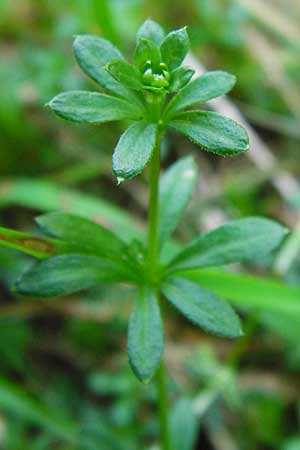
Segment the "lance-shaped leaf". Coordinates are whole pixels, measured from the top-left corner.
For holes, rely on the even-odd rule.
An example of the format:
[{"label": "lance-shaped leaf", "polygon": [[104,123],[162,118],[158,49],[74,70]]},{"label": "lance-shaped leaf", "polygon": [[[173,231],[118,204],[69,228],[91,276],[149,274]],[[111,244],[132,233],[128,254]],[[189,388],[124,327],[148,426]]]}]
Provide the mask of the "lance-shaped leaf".
[{"label": "lance-shaped leaf", "polygon": [[246,130],[234,121],[228,118],[213,112],[201,111],[183,112],[172,120],[169,125],[189,138],[193,142],[205,150],[223,156],[232,156],[237,155],[249,149],[249,139]]},{"label": "lance-shaped leaf", "polygon": [[186,27],[170,32],[165,38],[161,44],[160,48],[162,60],[167,66],[169,70],[173,70],[177,68],[183,61],[189,49],[189,38],[187,32]]},{"label": "lance-shaped leaf", "polygon": [[252,259],[259,260],[278,247],[288,232],[286,228],[271,220],[257,217],[253,217],[238,220],[231,222],[201,236],[188,245],[169,265],[175,270],[188,269],[199,267],[218,266],[226,264],[247,261]]},{"label": "lance-shaped leaf", "polygon": [[113,233],[99,224],[93,222],[83,217],[71,214],[58,212],[54,212],[37,217],[35,220],[39,226],[50,235],[64,240],[72,245],[73,251],[82,254],[91,254],[117,261],[121,261],[122,256],[125,250],[125,244]]},{"label": "lance-shaped leaf", "polygon": [[67,213],[53,212],[36,218],[38,225],[47,233],[51,235],[62,239],[72,249],[67,253],[74,253],[98,256],[113,261],[119,266],[121,271],[128,274],[128,279],[134,279],[138,278],[139,269],[135,259],[131,256],[125,243],[119,239],[116,235],[109,230],[85,218]]},{"label": "lance-shaped leaf", "polygon": [[[190,68],[184,67],[179,67],[172,72],[171,80],[169,88],[170,92],[176,92],[183,88],[191,79],[195,72],[195,70]],[[166,112],[169,109],[167,108]]]},{"label": "lance-shaped leaf", "polygon": [[119,82],[125,86],[130,89],[137,90],[142,90],[143,86],[140,73],[136,66],[132,65],[125,61],[119,60],[114,60],[106,65],[106,68],[113,77]]},{"label": "lance-shaped leaf", "polygon": [[121,272],[120,268],[113,263],[95,256],[71,254],[66,255],[60,255],[49,258],[37,264],[22,276],[17,282],[15,288],[19,293],[27,295],[45,297],[52,297],[65,295],[81,291],[95,286],[101,283],[108,283],[126,281],[126,276]]},{"label": "lance-shaped leaf", "polygon": [[197,104],[203,103],[227,93],[232,89],[236,81],[236,77],[235,76],[223,71],[212,71],[206,73],[193,81],[181,90],[170,102],[166,110],[166,114],[168,117],[172,116],[177,112]]},{"label": "lance-shaped leaf", "polygon": [[54,255],[62,253],[66,253],[70,251],[70,249],[67,243],[54,239],[48,239],[31,235],[31,234],[20,232],[2,227],[0,227],[0,245],[18,250],[24,253],[35,257],[41,259],[47,258]]},{"label": "lance-shaped leaf", "polygon": [[59,116],[67,120],[74,122],[96,124],[118,120],[131,119],[136,120],[140,118],[142,114],[137,106],[119,98],[95,92],[83,91],[69,91],[55,96],[47,105]]},{"label": "lance-shaped leaf", "polygon": [[162,27],[156,22],[150,19],[147,19],[141,26],[138,31],[137,34],[137,42],[138,44],[139,39],[143,38],[153,42],[157,45],[160,45],[164,38],[165,37],[165,33]]},{"label": "lance-shaped leaf", "polygon": [[169,237],[172,232],[175,228],[189,200],[195,186],[197,171],[193,157],[186,157],[181,159],[171,166],[162,177],[160,183],[159,206],[159,228],[158,232],[160,245],[162,245]]},{"label": "lance-shaped leaf", "polygon": [[80,35],[75,38],[73,45],[74,54],[79,65],[86,74],[103,87],[109,91],[127,98],[130,94],[128,90],[114,79],[105,69],[104,66],[110,61],[116,59],[122,60],[124,58],[120,51],[110,42],[100,37],[89,35]]},{"label": "lance-shaped leaf", "polygon": [[159,49],[156,44],[152,41],[148,40],[144,38],[138,39],[138,42],[135,51],[134,58],[134,62],[142,71],[147,61],[151,61],[152,66],[157,67],[161,61],[161,57]]},{"label": "lance-shaped leaf", "polygon": [[113,156],[113,171],[119,180],[132,178],[142,172],[142,171],[151,157],[155,147],[156,139],[157,125],[143,122],[139,122],[134,124],[125,131],[121,137],[115,149]]},{"label": "lance-shaped leaf", "polygon": [[229,304],[219,298],[211,292],[187,280],[173,277],[167,280],[163,286],[162,291],[166,298],[190,321],[204,330],[217,335],[227,337],[238,337],[242,334],[240,322],[239,318]]},{"label": "lance-shaped leaf", "polygon": [[161,359],[163,351],[163,329],[158,302],[155,294],[151,289],[144,288],[136,299],[134,304],[134,308],[129,321],[128,338],[128,350],[129,360],[133,370],[140,381],[148,383],[157,369]]}]

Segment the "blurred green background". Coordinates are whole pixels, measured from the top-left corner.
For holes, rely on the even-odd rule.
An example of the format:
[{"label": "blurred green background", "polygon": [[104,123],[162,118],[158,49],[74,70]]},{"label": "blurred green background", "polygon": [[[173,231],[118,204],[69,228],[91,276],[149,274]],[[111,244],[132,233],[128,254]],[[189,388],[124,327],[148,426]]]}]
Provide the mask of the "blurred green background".
[{"label": "blurred green background", "polygon": [[[133,229],[142,228],[147,210],[147,194],[144,175],[118,187],[111,171],[111,155],[120,130],[116,124],[101,127],[77,126],[57,119],[43,105],[60,91],[82,88],[94,90],[95,86],[80,71],[75,62],[71,48],[73,36],[80,33],[99,34],[114,42],[130,58],[138,25],[147,17],[160,21],[166,29],[187,25],[193,50],[189,61],[197,70],[222,69],[237,74],[238,82],[229,98],[213,102],[210,106],[231,117],[242,115],[251,133],[252,151],[236,159],[224,159],[201,152],[184,139],[169,134],[164,144],[164,167],[184,154],[192,152],[200,169],[197,192],[177,232],[178,239],[187,241],[197,232],[213,228],[227,220],[248,215],[264,215],[275,218],[292,229],[292,239],[276,256],[243,269],[261,276],[277,276],[292,285],[300,285],[300,1],[294,0],[0,0],[0,218],[2,226],[36,232],[32,218],[42,212],[62,209],[85,214],[95,220],[129,234]],[[9,289],[20,272],[33,261],[11,250],[0,249],[0,448],[7,450],[121,450],[154,449],[158,431],[155,412],[153,387],[140,385],[130,371],[125,353],[126,329],[131,294],[130,289],[102,287],[79,296],[44,302],[16,297]],[[300,316],[263,305],[249,303],[239,307],[246,333],[240,341],[232,342],[207,336],[168,310],[166,316],[166,352],[172,403],[173,450],[300,450]]]}]

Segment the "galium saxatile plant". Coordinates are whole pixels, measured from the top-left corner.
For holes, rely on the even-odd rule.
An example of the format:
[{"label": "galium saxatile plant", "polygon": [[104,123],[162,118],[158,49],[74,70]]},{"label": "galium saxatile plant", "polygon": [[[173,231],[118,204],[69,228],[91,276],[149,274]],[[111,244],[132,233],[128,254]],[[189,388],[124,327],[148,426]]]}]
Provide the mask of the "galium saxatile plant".
[{"label": "galium saxatile plant", "polygon": [[99,85],[101,92],[79,91],[64,92],[53,98],[48,105],[58,116],[77,123],[98,124],[119,120],[131,122],[120,138],[112,155],[112,169],[119,184],[138,175],[147,167],[149,174],[149,200],[147,234],[141,242],[128,242],[127,236],[119,235],[83,217],[57,212],[47,214],[37,218],[37,223],[49,238],[35,238],[25,234],[6,230],[6,244],[24,251],[40,259],[30,270],[23,274],[14,287],[20,294],[43,297],[50,297],[67,295],[105,283],[124,283],[136,286],[128,330],[128,357],[133,370],[140,382],[147,383],[155,376],[157,384],[162,449],[170,450],[165,374],[163,361],[164,339],[161,304],[166,301],[170,303],[191,322],[207,332],[227,338],[238,338],[242,333],[240,319],[230,305],[208,290],[189,280],[189,272],[194,269],[224,265],[262,258],[278,246],[287,233],[284,227],[266,218],[253,217],[236,220],[198,237],[184,247],[171,241],[171,237],[187,205],[196,182],[197,170],[192,156],[181,158],[161,175],[160,150],[163,136],[170,131],[183,134],[200,149],[222,156],[235,156],[249,150],[249,141],[245,129],[232,120],[214,112],[199,109],[199,105],[229,92],[235,84],[235,77],[223,71],[211,71],[195,79],[193,69],[185,67],[183,63],[189,49],[189,41],[186,27],[166,34],[159,24],[149,19],[138,30],[132,64],[127,62],[119,50],[108,41],[100,37],[82,34],[75,38],[73,48],[77,62],[85,73]]}]

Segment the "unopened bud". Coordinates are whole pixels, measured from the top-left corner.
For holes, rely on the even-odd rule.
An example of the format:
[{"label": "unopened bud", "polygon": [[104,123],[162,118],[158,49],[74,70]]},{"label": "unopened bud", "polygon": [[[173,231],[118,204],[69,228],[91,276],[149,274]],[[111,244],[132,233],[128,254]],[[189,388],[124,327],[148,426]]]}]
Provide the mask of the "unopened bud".
[{"label": "unopened bud", "polygon": [[152,64],[150,60],[147,60],[145,65],[145,69],[143,75],[143,81],[145,85],[157,88],[166,88],[169,86],[169,82],[171,77],[166,65],[164,63],[160,63],[156,70],[153,69]]}]

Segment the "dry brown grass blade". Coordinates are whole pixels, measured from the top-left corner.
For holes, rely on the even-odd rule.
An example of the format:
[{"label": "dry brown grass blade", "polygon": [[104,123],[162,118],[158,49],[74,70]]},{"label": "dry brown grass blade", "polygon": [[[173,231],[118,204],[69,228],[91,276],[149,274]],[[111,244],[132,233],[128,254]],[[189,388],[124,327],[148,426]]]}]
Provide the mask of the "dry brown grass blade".
[{"label": "dry brown grass blade", "polygon": [[[239,4],[246,8],[250,13],[254,17],[258,19],[262,23],[274,31],[279,35],[284,37],[294,45],[296,43],[300,43],[300,28],[298,23],[290,16],[283,14],[281,10],[268,0],[237,0]],[[285,1],[285,11],[289,11],[290,9],[288,5],[286,5],[287,1]],[[299,1],[297,7],[295,2],[294,8],[299,10]]]}]

